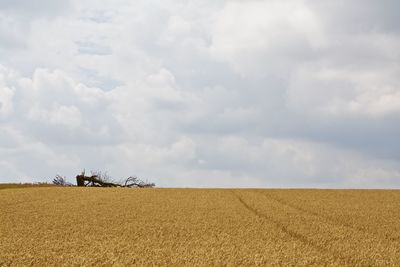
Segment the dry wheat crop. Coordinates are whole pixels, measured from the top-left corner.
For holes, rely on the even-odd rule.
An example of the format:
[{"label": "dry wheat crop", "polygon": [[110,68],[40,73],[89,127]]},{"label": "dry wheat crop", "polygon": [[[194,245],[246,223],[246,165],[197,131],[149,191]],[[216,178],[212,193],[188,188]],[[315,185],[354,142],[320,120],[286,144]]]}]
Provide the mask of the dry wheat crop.
[{"label": "dry wheat crop", "polygon": [[68,188],[51,187],[45,188],[0,189],[0,266],[83,266],[129,266],[134,265],[201,266],[400,266],[400,190],[317,190],[197,189],[142,189],[100,188]]}]

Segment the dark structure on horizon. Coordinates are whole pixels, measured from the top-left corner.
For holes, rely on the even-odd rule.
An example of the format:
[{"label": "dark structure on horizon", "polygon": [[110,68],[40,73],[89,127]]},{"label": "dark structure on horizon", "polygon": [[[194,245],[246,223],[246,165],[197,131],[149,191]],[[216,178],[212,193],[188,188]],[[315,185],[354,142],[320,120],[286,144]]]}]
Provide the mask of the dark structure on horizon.
[{"label": "dark structure on horizon", "polygon": [[[130,187],[147,188],[151,188],[155,186],[155,184],[146,182],[134,176],[127,177],[123,183],[119,183],[113,182],[107,173],[95,172],[92,171],[90,176],[86,176],[84,170],[81,174],[76,176],[76,185],[80,187],[125,187],[132,188]],[[57,176],[53,180],[53,184],[61,186],[74,186],[74,185],[66,181],[66,178],[59,175],[55,175]]]},{"label": "dark structure on horizon", "polygon": [[129,187],[150,188],[155,186],[155,184],[154,183],[150,183],[146,182],[143,181],[134,176],[131,176],[126,179],[124,183],[115,183],[108,181],[110,180],[107,174],[101,174],[101,172],[92,172],[92,176],[85,176],[85,172],[84,170],[81,174],[76,176],[77,186],[96,187]]}]

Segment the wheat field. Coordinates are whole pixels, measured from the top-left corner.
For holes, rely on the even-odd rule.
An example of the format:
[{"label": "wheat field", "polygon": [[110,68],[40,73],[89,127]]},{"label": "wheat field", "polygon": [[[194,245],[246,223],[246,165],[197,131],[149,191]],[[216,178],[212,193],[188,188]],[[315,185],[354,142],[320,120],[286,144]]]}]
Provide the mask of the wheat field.
[{"label": "wheat field", "polygon": [[134,189],[38,187],[37,188],[5,189],[0,190],[0,266],[218,266],[400,266],[400,191],[392,190],[316,190],[206,189]]}]

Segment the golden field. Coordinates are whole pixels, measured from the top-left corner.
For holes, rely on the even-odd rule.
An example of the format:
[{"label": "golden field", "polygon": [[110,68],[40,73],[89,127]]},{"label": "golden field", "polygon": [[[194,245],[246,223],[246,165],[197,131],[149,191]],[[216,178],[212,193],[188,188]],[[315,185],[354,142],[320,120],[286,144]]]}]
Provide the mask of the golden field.
[{"label": "golden field", "polygon": [[228,189],[128,189],[116,188],[37,187],[33,188],[11,189],[3,188],[0,192],[0,266],[147,266],[349,266],[400,266],[400,191],[392,190],[318,190]]}]

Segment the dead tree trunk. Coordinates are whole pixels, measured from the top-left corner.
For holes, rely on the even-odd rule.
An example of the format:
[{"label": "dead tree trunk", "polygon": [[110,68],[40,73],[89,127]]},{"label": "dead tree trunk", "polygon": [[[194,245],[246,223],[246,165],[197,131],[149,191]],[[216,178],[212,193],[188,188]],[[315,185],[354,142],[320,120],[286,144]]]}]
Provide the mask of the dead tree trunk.
[{"label": "dead tree trunk", "polygon": [[116,187],[120,186],[120,185],[109,182],[103,181],[98,177],[94,175],[92,176],[79,175],[76,177],[77,181],[77,185],[80,186],[85,186],[104,187]]},{"label": "dead tree trunk", "polygon": [[99,176],[100,175],[85,176],[85,172],[80,173],[82,174],[76,176],[77,186],[86,187],[137,187],[144,188],[149,187],[153,187],[156,185],[153,183],[148,183],[141,180],[136,177],[129,177],[126,179],[124,184],[122,184],[114,183],[106,181]]}]

